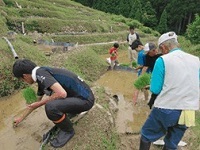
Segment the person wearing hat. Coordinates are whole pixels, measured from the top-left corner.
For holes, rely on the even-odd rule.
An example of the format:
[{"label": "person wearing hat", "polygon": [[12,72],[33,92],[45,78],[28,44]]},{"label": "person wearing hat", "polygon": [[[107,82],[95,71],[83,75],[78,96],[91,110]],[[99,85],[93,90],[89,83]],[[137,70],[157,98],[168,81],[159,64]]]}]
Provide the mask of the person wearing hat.
[{"label": "person wearing hat", "polygon": [[[162,55],[163,54],[158,54],[156,45],[153,43],[149,42],[148,44],[147,42],[143,48],[143,51],[145,55],[144,61],[145,59],[142,69],[141,74],[147,73],[151,73],[153,70],[156,59]],[[145,100],[148,100],[149,94],[147,88],[148,90],[149,86],[145,86],[147,87],[144,87],[142,91],[143,91],[145,96]],[[135,93],[133,97],[134,106],[136,104],[138,99],[139,91],[135,91],[134,93]]]},{"label": "person wearing hat", "polygon": [[14,126],[16,126],[21,122],[34,110],[41,106],[45,105],[45,111],[48,118],[54,123],[56,127],[60,129],[58,133],[50,142],[51,145],[56,148],[64,146],[75,134],[72,124],[69,118],[69,114],[74,115],[88,110],[92,108],[95,99],[93,93],[90,88],[80,77],[73,73],[68,70],[64,69],[48,67],[39,67],[33,62],[27,59],[19,59],[14,63],[13,68],[13,72],[14,76],[29,84],[38,83],[38,91],[37,93],[39,97],[39,101],[33,103],[27,106],[27,110],[23,116],[18,118],[15,118],[14,122]]},{"label": "person wearing hat", "polygon": [[158,45],[163,55],[159,57],[156,61],[152,74],[151,82],[150,87],[150,91],[155,95],[150,105],[154,105],[150,114],[143,126],[141,130],[140,146],[139,149],[142,150],[149,150],[150,148],[151,142],[153,142],[164,136],[164,145],[163,150],[177,150],[178,144],[182,138],[187,128],[195,124],[191,122],[188,125],[188,118],[180,122],[181,118],[185,118],[189,115],[194,122],[194,112],[199,109],[199,90],[200,62],[198,57],[194,56],[183,51],[179,48],[179,44],[177,38],[176,32],[168,32],[163,34],[162,34],[158,40]]},{"label": "person wearing hat", "polygon": [[160,54],[158,53],[156,45],[154,43],[148,42],[150,43],[146,43],[144,47],[144,51],[146,55],[146,57],[144,65],[142,69],[142,73],[149,72],[147,73],[151,73],[153,70],[156,59],[162,55],[163,54]]}]

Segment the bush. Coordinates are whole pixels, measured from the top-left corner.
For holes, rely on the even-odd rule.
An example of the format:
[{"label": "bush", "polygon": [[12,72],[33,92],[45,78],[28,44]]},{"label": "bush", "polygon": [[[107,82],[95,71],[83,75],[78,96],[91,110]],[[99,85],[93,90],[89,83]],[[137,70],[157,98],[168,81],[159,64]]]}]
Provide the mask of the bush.
[{"label": "bush", "polygon": [[129,26],[134,26],[135,28],[139,28],[143,26],[139,21],[135,20],[132,20],[125,23]]},{"label": "bush", "polygon": [[196,15],[195,21],[189,25],[188,26],[186,33],[187,33],[186,36],[192,43],[196,44],[200,44],[200,35],[199,37],[200,33],[200,16],[198,15]]}]

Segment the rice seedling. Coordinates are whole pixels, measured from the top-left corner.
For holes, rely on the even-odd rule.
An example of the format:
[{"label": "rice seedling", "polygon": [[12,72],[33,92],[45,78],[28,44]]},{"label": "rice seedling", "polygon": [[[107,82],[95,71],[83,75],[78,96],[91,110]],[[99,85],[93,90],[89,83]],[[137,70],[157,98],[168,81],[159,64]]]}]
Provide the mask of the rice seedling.
[{"label": "rice seedling", "polygon": [[135,68],[137,67],[137,64],[134,60],[132,63],[132,67]]},{"label": "rice seedling", "polygon": [[142,75],[137,78],[134,82],[134,87],[139,90],[140,90],[146,86],[150,84],[150,82],[151,74],[148,74],[146,73]]},{"label": "rice seedling", "polygon": [[30,104],[37,101],[36,93],[35,93],[34,89],[33,89],[30,87],[26,88],[22,91],[23,96],[26,101],[27,104]]}]

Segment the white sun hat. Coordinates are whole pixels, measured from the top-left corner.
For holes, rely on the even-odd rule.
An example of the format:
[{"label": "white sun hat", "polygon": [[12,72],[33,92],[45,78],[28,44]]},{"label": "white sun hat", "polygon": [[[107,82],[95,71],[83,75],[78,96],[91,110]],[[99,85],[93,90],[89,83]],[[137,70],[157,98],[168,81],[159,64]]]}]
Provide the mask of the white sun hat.
[{"label": "white sun hat", "polygon": [[175,42],[179,42],[177,40],[177,36],[175,32],[171,31],[172,32],[169,32],[162,34],[158,40],[158,46],[164,42],[171,39],[175,39],[177,41]]}]

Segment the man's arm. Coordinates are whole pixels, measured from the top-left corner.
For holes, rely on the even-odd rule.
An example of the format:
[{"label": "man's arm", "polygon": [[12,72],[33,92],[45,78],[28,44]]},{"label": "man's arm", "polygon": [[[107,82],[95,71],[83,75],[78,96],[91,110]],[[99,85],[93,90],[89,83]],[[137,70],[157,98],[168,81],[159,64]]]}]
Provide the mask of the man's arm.
[{"label": "man's arm", "polygon": [[[21,122],[30,114],[31,114],[34,109],[28,106],[23,110],[23,114],[19,117],[14,119],[13,124],[14,128],[15,127]],[[39,96],[37,101],[39,101],[37,102],[41,101],[42,97],[43,96]]]},{"label": "man's arm", "polygon": [[29,107],[37,109],[35,108],[37,108],[45,104],[49,101],[57,99],[62,99],[67,97],[67,93],[63,88],[58,82],[54,83],[50,88],[53,92],[53,94],[51,96],[47,97],[42,100],[38,102],[33,103],[30,105],[29,106]]},{"label": "man's arm", "polygon": [[158,58],[155,64],[155,66],[153,70],[152,75],[150,87],[150,90],[152,93],[151,97],[148,103],[148,104],[150,108],[151,109],[158,95],[161,91],[163,86],[164,81],[165,71],[164,63],[162,58]]},{"label": "man's arm", "polygon": [[143,74],[147,71],[148,67],[149,66],[143,66],[142,71],[141,75],[142,74]]},{"label": "man's arm", "polygon": [[49,101],[61,98],[62,100],[62,98],[66,98],[67,97],[67,93],[58,82],[55,83],[49,88],[52,89],[53,93],[51,96],[43,98],[42,100],[42,98],[36,102],[33,103],[27,106],[23,113],[21,117],[14,119],[14,123],[13,121],[14,127],[15,127],[21,122],[30,114],[33,112],[32,111],[45,104]]},{"label": "man's arm", "polygon": [[165,69],[164,63],[162,58],[161,57],[157,59],[152,73],[150,87],[150,91],[153,93],[158,95],[161,91],[164,83]]}]

